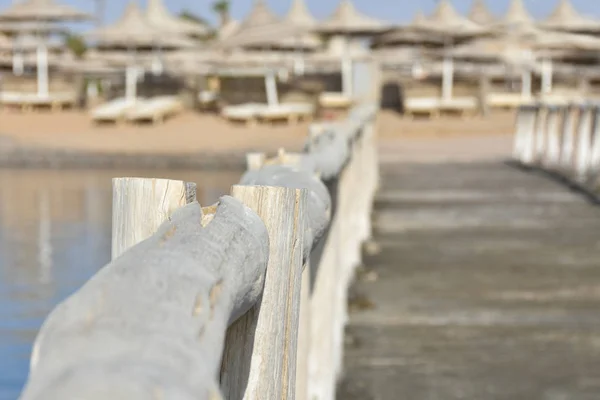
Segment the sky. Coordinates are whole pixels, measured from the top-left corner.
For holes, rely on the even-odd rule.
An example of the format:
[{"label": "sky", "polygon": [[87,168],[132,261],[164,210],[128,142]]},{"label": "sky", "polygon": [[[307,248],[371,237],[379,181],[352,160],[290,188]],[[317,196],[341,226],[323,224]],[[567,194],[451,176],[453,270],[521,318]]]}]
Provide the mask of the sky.
[{"label": "sky", "polygon": [[[434,10],[437,0],[353,0],[356,8],[366,14],[393,23],[400,23],[409,21],[418,10],[428,13]],[[211,5],[214,0],[163,0],[171,11],[176,12],[186,9],[214,23],[216,22],[216,16],[211,10]],[[305,0],[312,13],[318,18],[323,18],[331,14],[336,7],[339,0]],[[559,0],[524,0],[527,8],[534,17],[540,18],[550,13]],[[115,21],[121,14],[128,0],[104,0],[106,5],[105,22],[109,23]],[[582,13],[594,16],[600,17],[600,0],[572,0],[572,4]],[[231,12],[234,19],[242,19],[250,10],[253,0],[231,0]],[[95,0],[55,0],[63,3],[72,5],[84,11],[93,12]],[[276,13],[281,15],[285,13],[293,0],[267,0],[268,5]],[[487,0],[488,7],[494,12],[500,14],[506,10],[509,0]],[[470,7],[472,0],[453,0],[452,2],[458,11],[466,13]],[[5,8],[15,0],[0,0],[0,9]],[[140,5],[145,6],[146,0],[137,0]]]}]

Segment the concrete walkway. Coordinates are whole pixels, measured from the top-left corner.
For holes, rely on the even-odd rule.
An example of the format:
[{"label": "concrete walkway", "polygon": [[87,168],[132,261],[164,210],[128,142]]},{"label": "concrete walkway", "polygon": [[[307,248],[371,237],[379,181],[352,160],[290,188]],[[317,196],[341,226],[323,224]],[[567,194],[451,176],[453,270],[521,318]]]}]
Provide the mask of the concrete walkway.
[{"label": "concrete walkway", "polygon": [[497,162],[418,164],[388,164],[382,167],[382,188],[377,200],[374,218],[375,238],[380,246],[380,253],[365,256],[365,267],[351,293],[352,311],[346,336],[345,377],[338,392],[338,399],[359,400],[443,400],[462,399],[551,400],[600,399],[600,207],[591,205],[581,196],[542,176],[523,172]]}]

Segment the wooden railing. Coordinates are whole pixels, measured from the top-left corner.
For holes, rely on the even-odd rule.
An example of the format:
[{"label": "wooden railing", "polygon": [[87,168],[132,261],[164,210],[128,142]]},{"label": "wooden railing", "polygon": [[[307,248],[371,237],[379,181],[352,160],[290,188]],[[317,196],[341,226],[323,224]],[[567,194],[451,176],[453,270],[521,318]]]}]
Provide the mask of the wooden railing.
[{"label": "wooden railing", "polygon": [[600,104],[590,102],[558,105],[541,103],[521,106],[518,111],[517,117],[513,151],[513,158],[524,166],[537,167],[558,175],[592,192],[600,192],[600,139]]},{"label": "wooden railing", "polygon": [[195,184],[160,179],[116,178],[113,183],[113,260],[71,296],[54,309],[44,323],[35,342],[31,360],[30,376],[20,399],[147,399],[264,399],[333,400],[341,369],[347,288],[361,259],[361,243],[370,236],[370,213],[378,178],[374,123],[375,106],[365,105],[355,108],[343,122],[312,127],[304,153],[280,153],[272,159],[262,154],[248,154],[248,170],[228,196],[222,197],[217,204],[202,208],[195,200]]}]

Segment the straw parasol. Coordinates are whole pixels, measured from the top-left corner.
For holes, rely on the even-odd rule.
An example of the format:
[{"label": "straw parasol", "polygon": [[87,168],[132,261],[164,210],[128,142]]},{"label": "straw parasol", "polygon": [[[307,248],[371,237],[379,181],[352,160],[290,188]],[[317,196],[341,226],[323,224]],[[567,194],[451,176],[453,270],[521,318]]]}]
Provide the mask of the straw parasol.
[{"label": "straw parasol", "polygon": [[15,38],[10,38],[0,35],[0,51],[17,52],[17,51],[32,52],[36,50],[42,45],[49,50],[55,50],[60,49],[64,46],[62,43],[56,40],[50,40],[46,38],[42,38],[31,35],[25,35]]},{"label": "straw parasol", "polygon": [[240,22],[232,19],[230,19],[222,26],[218,29],[217,34],[217,40],[220,41],[225,40],[230,37],[237,32],[240,26]]},{"label": "straw parasol", "polygon": [[310,27],[314,27],[317,23],[316,18],[312,15],[308,9],[304,0],[293,0],[290,8],[287,14],[284,19],[285,21],[293,24],[299,26]]},{"label": "straw parasol", "polygon": [[274,38],[282,38],[298,36],[306,33],[307,28],[294,25],[283,21],[273,14],[268,8],[264,0],[257,0],[247,18],[241,22],[238,28],[230,35],[218,41],[215,45],[218,48],[226,49],[237,48],[262,47],[269,43],[273,42]]},{"label": "straw parasol", "polygon": [[590,17],[583,16],[577,11],[569,0],[560,0],[557,6],[548,18],[541,22],[540,26],[547,29],[576,32],[596,33],[600,33],[600,21]]},{"label": "straw parasol", "polygon": [[207,26],[179,18],[172,15],[165,6],[162,0],[148,0],[147,7],[146,16],[149,23],[165,31],[190,36],[201,37],[206,36],[212,32]]},{"label": "straw parasol", "polygon": [[489,25],[495,22],[496,18],[490,11],[486,5],[484,0],[474,0],[470,11],[467,17],[472,21],[483,26]]},{"label": "straw parasol", "polygon": [[380,33],[389,29],[388,25],[379,20],[363,14],[358,11],[350,0],[341,0],[339,6],[329,18],[317,24],[314,31],[328,35],[338,35],[353,36],[370,35]]},{"label": "straw parasol", "polygon": [[501,28],[512,28],[522,26],[529,26],[535,24],[533,19],[527,10],[522,0],[511,0],[508,9],[506,13],[496,24]]},{"label": "straw parasol", "polygon": [[159,47],[163,49],[172,49],[198,46],[194,41],[181,35],[177,35],[153,25],[144,16],[136,3],[131,2],[126,8],[124,13],[120,19],[112,25],[100,28],[86,34],[98,42],[99,47],[110,48],[150,48]]},{"label": "straw parasol", "polygon": [[69,6],[58,3],[53,0],[22,0],[24,1],[14,3],[6,9],[0,13],[0,20],[21,21],[30,21],[34,20],[41,21],[55,21],[82,20],[91,19],[90,15]]},{"label": "straw parasol", "polygon": [[374,38],[371,48],[396,47],[404,45],[414,46],[417,45],[429,45],[435,47],[441,47],[446,43],[446,39],[443,35],[437,34],[427,34],[418,28],[426,25],[426,16],[419,10],[415,15],[413,19],[409,24],[395,28],[392,30]]},{"label": "straw parasol", "polygon": [[6,34],[13,35],[32,33],[50,34],[51,33],[63,33],[68,31],[65,27],[53,22],[45,21],[0,21],[0,31]]},{"label": "straw parasol", "polygon": [[425,19],[413,23],[413,27],[418,30],[440,34],[454,38],[479,36],[486,33],[486,29],[472,21],[468,18],[461,15],[454,8],[449,0],[440,0],[433,14]]},{"label": "straw parasol", "polygon": [[304,0],[293,0],[292,4],[288,12],[284,18],[280,23],[285,26],[297,27],[300,34],[298,35],[282,36],[282,34],[272,35],[266,38],[262,45],[269,47],[280,49],[307,50],[314,50],[321,46],[321,42],[318,36],[309,30],[317,25],[317,20],[311,15],[306,5]]}]

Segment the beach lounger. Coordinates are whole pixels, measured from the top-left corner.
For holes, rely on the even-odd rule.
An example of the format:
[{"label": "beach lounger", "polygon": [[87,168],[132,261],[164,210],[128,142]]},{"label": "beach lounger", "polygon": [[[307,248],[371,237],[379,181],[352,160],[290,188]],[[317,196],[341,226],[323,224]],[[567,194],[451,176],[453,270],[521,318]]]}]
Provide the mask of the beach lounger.
[{"label": "beach lounger", "polygon": [[0,95],[0,103],[4,106],[9,106],[20,107],[23,111],[28,111],[36,107],[44,106],[49,107],[53,110],[61,110],[65,105],[72,106],[75,102],[75,94],[67,92],[63,93],[51,93],[47,95],[40,95],[36,93],[10,92],[2,92]]},{"label": "beach lounger", "polygon": [[255,123],[261,111],[269,107],[267,104],[255,103],[244,103],[246,104],[235,105],[223,107],[221,111],[221,116],[229,121],[242,122],[249,124]]},{"label": "beach lounger", "polygon": [[266,108],[259,110],[257,115],[262,120],[269,121],[286,120],[290,123],[295,123],[301,120],[311,120],[315,110],[314,105],[309,103],[284,103],[273,106],[269,106]]},{"label": "beach lounger", "polygon": [[521,93],[488,93],[486,100],[490,108],[507,108],[511,109],[518,108],[520,105],[529,103],[534,99],[523,97]]},{"label": "beach lounger", "polygon": [[440,111],[441,107],[441,99],[437,97],[422,97],[418,98],[409,98],[405,99],[404,105],[405,115],[412,117],[417,114],[423,114],[427,115],[431,117],[435,117],[439,116]]},{"label": "beach lounger", "polygon": [[94,122],[116,122],[125,118],[127,111],[135,107],[137,103],[143,102],[143,99],[138,99],[134,100],[123,98],[115,99],[100,105],[91,110],[91,117]]},{"label": "beach lounger", "polygon": [[319,99],[319,103],[321,107],[326,108],[330,108],[341,109],[349,108],[353,102],[351,98],[343,93],[333,92],[325,92],[320,94]]},{"label": "beach lounger", "polygon": [[473,115],[477,112],[478,104],[477,98],[473,97],[455,97],[448,99],[440,99],[440,112],[449,112],[458,113],[460,116]]},{"label": "beach lounger", "polygon": [[161,96],[142,101],[137,103],[131,108],[127,110],[125,115],[127,120],[133,122],[149,121],[155,123],[163,122],[165,119],[178,113],[183,109],[181,103],[175,96]]}]

